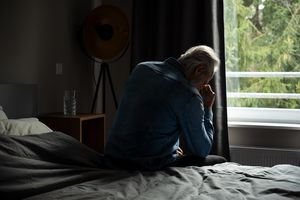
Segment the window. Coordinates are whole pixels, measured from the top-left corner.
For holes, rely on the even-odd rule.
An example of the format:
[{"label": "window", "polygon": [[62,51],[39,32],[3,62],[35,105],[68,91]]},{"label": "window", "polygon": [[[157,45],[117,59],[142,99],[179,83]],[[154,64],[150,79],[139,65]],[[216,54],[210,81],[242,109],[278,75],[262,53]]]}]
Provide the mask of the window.
[{"label": "window", "polygon": [[300,124],[300,0],[224,0],[224,7],[225,41],[226,72],[228,115],[229,121],[292,123]]}]

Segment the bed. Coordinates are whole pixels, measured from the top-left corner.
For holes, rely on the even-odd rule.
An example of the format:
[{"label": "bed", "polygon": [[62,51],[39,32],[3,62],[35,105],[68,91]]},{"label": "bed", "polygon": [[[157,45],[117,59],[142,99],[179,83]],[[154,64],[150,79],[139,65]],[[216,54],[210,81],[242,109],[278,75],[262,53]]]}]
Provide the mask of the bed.
[{"label": "bed", "polygon": [[[271,167],[247,166],[232,162],[228,162],[212,166],[198,167],[194,166],[186,167],[172,167],[153,172],[141,171],[110,170],[104,168],[102,155],[80,143],[75,139],[61,132],[54,131],[32,116],[23,116],[23,118],[11,119],[5,115],[5,107],[3,106],[0,123],[0,199],[22,199],[33,200],[64,199],[68,200],[79,199],[158,199],[176,199],[180,200],[193,199],[268,199],[272,200],[283,199],[300,199],[300,167],[284,164]],[[8,121],[12,121],[13,125],[7,125]],[[16,130],[15,126],[21,126]]]}]

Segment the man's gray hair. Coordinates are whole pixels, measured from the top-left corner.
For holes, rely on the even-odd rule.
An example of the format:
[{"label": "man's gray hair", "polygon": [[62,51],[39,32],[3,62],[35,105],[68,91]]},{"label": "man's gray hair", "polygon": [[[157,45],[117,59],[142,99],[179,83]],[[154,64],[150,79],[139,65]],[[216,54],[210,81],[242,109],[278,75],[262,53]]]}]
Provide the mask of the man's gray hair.
[{"label": "man's gray hair", "polygon": [[199,45],[190,48],[183,54],[178,58],[178,61],[184,65],[187,69],[188,70],[194,70],[199,64],[203,64],[206,65],[208,71],[212,74],[216,71],[220,61],[218,57],[213,49],[207,46],[203,45]]}]

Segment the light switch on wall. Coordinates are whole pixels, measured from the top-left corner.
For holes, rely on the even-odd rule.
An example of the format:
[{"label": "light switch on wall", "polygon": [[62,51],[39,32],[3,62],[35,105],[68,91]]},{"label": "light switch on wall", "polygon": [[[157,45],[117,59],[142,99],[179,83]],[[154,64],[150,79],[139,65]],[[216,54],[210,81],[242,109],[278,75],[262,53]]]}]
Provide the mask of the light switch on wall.
[{"label": "light switch on wall", "polygon": [[56,75],[62,75],[63,73],[63,67],[62,63],[56,63]]}]

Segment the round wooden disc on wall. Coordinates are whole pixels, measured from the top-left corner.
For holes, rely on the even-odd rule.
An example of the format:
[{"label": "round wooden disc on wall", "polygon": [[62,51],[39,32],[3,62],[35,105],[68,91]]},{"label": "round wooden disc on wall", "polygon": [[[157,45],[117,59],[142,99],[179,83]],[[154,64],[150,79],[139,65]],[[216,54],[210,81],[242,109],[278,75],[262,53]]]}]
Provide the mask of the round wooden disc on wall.
[{"label": "round wooden disc on wall", "polygon": [[89,55],[98,59],[107,61],[112,60],[120,55],[126,48],[128,44],[129,38],[129,24],[126,16],[120,9],[115,6],[109,5],[101,5],[92,10],[85,20],[83,27],[83,44],[85,49]]}]

